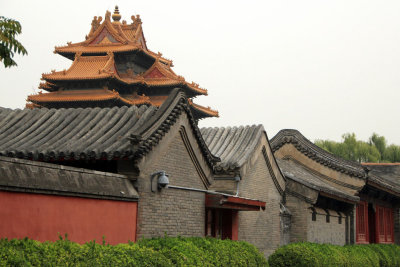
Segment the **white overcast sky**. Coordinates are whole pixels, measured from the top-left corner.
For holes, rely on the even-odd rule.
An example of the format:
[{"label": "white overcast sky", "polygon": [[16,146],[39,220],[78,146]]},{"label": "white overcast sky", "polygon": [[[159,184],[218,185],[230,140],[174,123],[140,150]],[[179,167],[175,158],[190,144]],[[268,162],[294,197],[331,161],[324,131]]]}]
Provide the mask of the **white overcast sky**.
[{"label": "white overcast sky", "polygon": [[26,96],[38,91],[37,87],[42,73],[68,68],[72,62],[53,53],[54,45],[65,45],[67,41],[80,42],[88,34],[93,16],[104,16],[106,10],[113,11],[115,3],[119,5],[122,18],[130,22],[131,15],[140,13],[148,47],[153,51],[162,52],[165,57],[174,60],[175,72],[185,77],[187,81],[194,81],[209,90],[209,95],[198,97],[194,102],[217,109],[221,118],[201,120],[200,126],[230,126],[263,124],[270,138],[283,128],[299,129],[309,140],[326,139],[340,141],[342,133],[353,132],[361,139],[366,140],[374,132],[385,136],[390,143],[400,144],[400,0],[372,1],[333,0],[255,1],[188,1],[100,1],[33,1],[4,1],[0,1],[0,15],[13,18],[21,22],[24,31],[18,38],[28,50],[29,56],[15,58],[19,66],[7,70],[0,66],[0,106],[12,108],[24,108]]}]

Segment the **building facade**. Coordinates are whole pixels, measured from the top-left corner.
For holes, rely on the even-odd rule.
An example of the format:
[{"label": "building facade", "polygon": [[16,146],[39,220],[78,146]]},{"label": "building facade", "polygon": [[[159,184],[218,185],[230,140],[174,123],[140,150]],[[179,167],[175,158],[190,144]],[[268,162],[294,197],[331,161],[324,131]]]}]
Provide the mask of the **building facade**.
[{"label": "building facade", "polygon": [[363,165],[341,159],[317,147],[296,130],[282,130],[270,141],[262,125],[230,127],[198,128],[198,119],[218,116],[218,112],[194,103],[192,99],[198,95],[206,95],[207,91],[175,74],[172,62],[147,48],[139,16],[132,16],[132,24],[121,21],[117,7],[113,15],[108,11],[104,19],[95,17],[92,22],[92,28],[85,41],[56,48],[55,52],[74,61],[69,69],[44,74],[40,88],[48,92],[29,96],[26,110],[0,109],[0,217],[8,220],[0,220],[0,237],[15,238],[28,237],[39,240],[54,240],[67,233],[70,239],[80,243],[104,238],[111,244],[123,243],[141,238],[165,236],[208,236],[217,238],[248,241],[253,244],[266,256],[282,245],[292,242],[305,241],[340,245],[358,243],[400,243],[399,212],[400,187],[399,172],[387,166]]},{"label": "building facade", "polygon": [[271,141],[272,148],[287,181],[286,190],[286,204],[292,213],[291,229],[290,234],[292,242],[304,241],[337,244],[394,243],[394,236],[398,234],[394,226],[397,220],[395,218],[398,213],[398,174],[393,172],[379,173],[376,168],[345,160],[329,153],[318,147],[308,140],[299,132],[295,130],[281,130]]}]

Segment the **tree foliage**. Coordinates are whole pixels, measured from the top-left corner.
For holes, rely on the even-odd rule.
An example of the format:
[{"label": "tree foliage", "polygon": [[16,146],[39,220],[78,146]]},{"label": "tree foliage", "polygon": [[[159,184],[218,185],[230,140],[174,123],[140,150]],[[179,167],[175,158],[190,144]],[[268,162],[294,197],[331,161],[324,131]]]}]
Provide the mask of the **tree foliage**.
[{"label": "tree foliage", "polygon": [[15,20],[1,16],[0,17],[0,61],[2,61],[5,67],[17,66],[17,63],[13,59],[15,53],[25,55],[27,54],[27,52],[23,45],[17,40],[16,41],[16,36],[21,33],[22,28],[19,22]]},{"label": "tree foliage", "polygon": [[369,142],[362,141],[357,139],[355,133],[347,133],[342,135],[342,142],[338,142],[327,140],[316,140],[315,143],[318,146],[332,153],[345,159],[354,161],[363,162],[400,162],[400,146],[392,144],[388,146],[387,143],[386,138],[375,133],[369,138]]}]

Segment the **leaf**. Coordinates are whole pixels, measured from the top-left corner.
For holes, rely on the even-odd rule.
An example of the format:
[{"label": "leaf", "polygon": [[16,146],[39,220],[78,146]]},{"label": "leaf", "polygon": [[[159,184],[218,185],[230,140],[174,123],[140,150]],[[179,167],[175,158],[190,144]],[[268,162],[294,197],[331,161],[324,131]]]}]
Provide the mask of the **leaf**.
[{"label": "leaf", "polygon": [[27,50],[24,47],[15,37],[22,32],[21,24],[17,21],[0,15],[0,61],[2,61],[5,67],[17,66],[17,63],[13,59],[15,53],[25,55],[27,54]]}]

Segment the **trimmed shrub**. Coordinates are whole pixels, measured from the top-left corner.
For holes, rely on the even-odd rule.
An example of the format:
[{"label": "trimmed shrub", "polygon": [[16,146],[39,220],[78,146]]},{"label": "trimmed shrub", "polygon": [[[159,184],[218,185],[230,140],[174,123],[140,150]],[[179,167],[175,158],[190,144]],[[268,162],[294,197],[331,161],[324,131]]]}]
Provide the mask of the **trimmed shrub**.
[{"label": "trimmed shrub", "polygon": [[55,242],[47,242],[41,243],[37,241],[26,239],[0,240],[0,266],[268,266],[266,259],[258,252],[256,248],[248,243],[228,240],[221,240],[210,238],[198,238],[167,237],[163,238],[144,239],[134,243],[114,245],[98,244],[94,241],[81,245],[62,238]]},{"label": "trimmed shrub", "polygon": [[271,267],[280,266],[325,266],[349,266],[353,267],[376,266],[386,266],[400,266],[400,247],[395,245],[372,244],[370,245],[353,245],[339,246],[326,244],[304,243],[293,243],[277,249],[269,258],[268,261]]},{"label": "trimmed shrub", "polygon": [[163,238],[156,238],[139,240],[137,244],[142,247],[148,247],[160,252],[178,266],[268,266],[266,259],[258,251],[254,246],[245,242],[239,241],[223,240],[212,238],[188,237],[190,238],[176,237],[165,237]]},{"label": "trimmed shrub", "polygon": [[120,244],[115,246],[98,244],[93,241],[82,245],[67,240],[59,240],[55,242],[47,242],[41,243],[37,241],[26,239],[19,240],[15,239],[9,241],[6,239],[0,239],[0,266],[174,266],[170,260],[165,257],[160,253],[148,248],[140,247],[135,244]]}]

